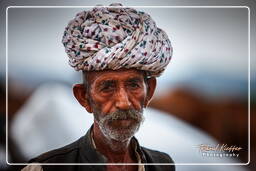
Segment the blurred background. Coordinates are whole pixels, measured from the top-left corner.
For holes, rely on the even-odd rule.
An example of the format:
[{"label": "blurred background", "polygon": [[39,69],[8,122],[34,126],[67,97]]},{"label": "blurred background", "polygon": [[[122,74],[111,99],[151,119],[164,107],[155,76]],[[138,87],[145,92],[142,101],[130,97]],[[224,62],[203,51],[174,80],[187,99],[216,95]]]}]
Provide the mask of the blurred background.
[{"label": "blurred background", "polygon": [[[145,111],[146,121],[137,136],[142,145],[169,153],[176,163],[248,163],[248,74],[249,68],[251,73],[250,81],[251,87],[250,92],[251,122],[255,122],[255,97],[256,93],[255,84],[255,51],[251,53],[251,66],[249,66],[248,38],[248,9],[244,7],[238,8],[141,8],[136,9],[149,13],[159,27],[166,31],[172,43],[174,50],[173,58],[162,76],[158,78],[157,89],[149,109]],[[92,123],[92,117],[83,110],[75,100],[72,94],[72,85],[81,81],[81,73],[75,71],[68,64],[68,58],[61,43],[63,31],[69,21],[79,12],[88,8],[12,8],[8,8],[8,121],[8,163],[24,163],[30,158],[48,150],[62,146],[83,135]],[[1,128],[0,169],[7,170],[14,170],[19,167],[9,167],[5,162],[5,104],[6,78],[5,39],[1,40],[1,66],[0,70],[1,84]],[[219,159],[202,157],[195,146],[203,143],[236,145],[243,148],[238,158],[225,158]],[[225,5],[243,5],[254,6],[251,10],[251,18],[255,17],[255,3],[250,1],[243,3],[239,1],[217,1],[205,3],[196,0],[182,3],[175,1],[170,3],[147,1],[135,2],[137,3],[118,1],[125,5]],[[8,5],[94,5],[99,4],[108,5],[115,1],[102,1],[88,2],[74,1],[72,4],[66,1],[59,3],[54,1],[42,3],[29,1],[12,2],[3,2],[1,4],[1,21],[5,21],[5,10]],[[229,166],[177,166],[179,170],[254,170],[253,165],[247,167]],[[251,134],[251,153],[255,153],[255,134]],[[0,30],[1,36],[5,37],[5,27],[1,25]],[[251,40],[251,48],[256,46],[254,36]],[[255,28],[250,32],[255,36]],[[255,157],[251,156],[251,161],[255,162]],[[255,26],[255,21],[250,24]]]}]

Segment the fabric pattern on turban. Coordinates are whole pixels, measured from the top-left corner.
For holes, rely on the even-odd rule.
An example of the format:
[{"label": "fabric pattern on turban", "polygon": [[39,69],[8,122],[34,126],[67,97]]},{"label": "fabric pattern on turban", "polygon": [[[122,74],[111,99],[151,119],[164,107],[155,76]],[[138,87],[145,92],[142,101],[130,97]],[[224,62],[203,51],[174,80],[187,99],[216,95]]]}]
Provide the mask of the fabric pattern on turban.
[{"label": "fabric pattern on turban", "polygon": [[69,22],[68,26],[65,29],[62,42],[69,57],[69,64],[77,70],[90,71],[95,71],[107,69],[116,70],[122,68],[134,68],[140,70],[144,70],[148,72],[150,76],[159,76],[171,60],[173,50],[172,49],[171,43],[167,35],[164,31],[157,27],[155,23],[149,15],[145,13],[132,8],[124,7],[120,4],[112,4],[108,7],[98,6],[89,11],[83,11],[77,14],[75,18]]}]

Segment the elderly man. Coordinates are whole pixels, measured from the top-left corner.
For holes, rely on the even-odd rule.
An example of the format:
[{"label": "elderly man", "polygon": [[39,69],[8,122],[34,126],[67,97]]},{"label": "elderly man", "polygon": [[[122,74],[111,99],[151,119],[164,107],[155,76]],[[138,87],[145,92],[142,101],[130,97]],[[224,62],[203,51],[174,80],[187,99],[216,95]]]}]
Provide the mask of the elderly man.
[{"label": "elderly man", "polygon": [[[62,148],[45,153],[33,159],[29,162],[44,163],[103,163],[103,165],[77,165],[55,166],[51,165],[35,166],[27,166],[23,170],[56,170],[60,169],[65,170],[123,170],[127,171],[160,170],[175,170],[172,159],[167,154],[141,147],[134,136],[143,121],[143,110],[148,104],[154,93],[156,85],[156,77],[160,75],[168,64],[172,55],[172,49],[170,41],[165,32],[158,28],[149,15],[131,8],[121,7],[121,4],[112,4],[108,7],[99,6],[89,11],[84,11],[76,15],[75,19],[71,20],[65,30],[62,42],[69,57],[69,62],[72,67],[83,72],[83,84],[78,84],[74,85],[73,90],[74,95],[78,101],[89,113],[93,113],[94,119],[94,123],[86,135],[75,142]],[[168,163],[171,165],[148,165],[145,163]]]}]

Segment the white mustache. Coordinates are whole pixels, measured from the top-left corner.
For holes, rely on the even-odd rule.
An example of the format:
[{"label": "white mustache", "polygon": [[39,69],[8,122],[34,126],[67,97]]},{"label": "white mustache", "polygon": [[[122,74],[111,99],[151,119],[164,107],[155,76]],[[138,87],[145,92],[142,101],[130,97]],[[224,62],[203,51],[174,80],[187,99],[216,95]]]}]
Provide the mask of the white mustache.
[{"label": "white mustache", "polygon": [[132,119],[138,121],[142,121],[143,117],[142,112],[137,110],[132,109],[128,110],[118,110],[112,113],[107,114],[104,118],[101,118],[106,121],[106,120],[110,121],[128,119]]}]

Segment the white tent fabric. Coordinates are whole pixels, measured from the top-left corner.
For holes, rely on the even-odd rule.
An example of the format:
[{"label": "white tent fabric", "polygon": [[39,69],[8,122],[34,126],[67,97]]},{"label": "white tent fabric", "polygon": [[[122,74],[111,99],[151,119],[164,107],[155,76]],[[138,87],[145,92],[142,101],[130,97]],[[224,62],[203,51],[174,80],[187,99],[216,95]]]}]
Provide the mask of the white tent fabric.
[{"label": "white tent fabric", "polygon": [[[18,112],[11,125],[9,133],[27,159],[34,157],[44,152],[61,147],[76,140],[80,137],[83,136],[93,123],[93,118],[92,114],[87,113],[85,109],[80,106],[73,96],[71,88],[60,84],[45,84],[37,89],[23,107]],[[185,164],[183,163],[198,164],[203,163],[204,166],[194,165],[196,166],[185,166],[177,165],[175,169],[185,171],[194,171],[207,170],[209,171],[224,170],[242,171],[246,169],[239,166],[221,166],[215,167],[204,165],[210,163],[236,163],[240,161],[225,157],[220,158],[216,157],[204,157],[197,146],[201,144],[209,144],[213,145],[218,143],[214,139],[207,135],[203,132],[195,128],[173,116],[167,114],[153,109],[148,108],[144,111],[145,121],[136,136],[142,146],[167,153],[172,157],[176,164]]]}]

